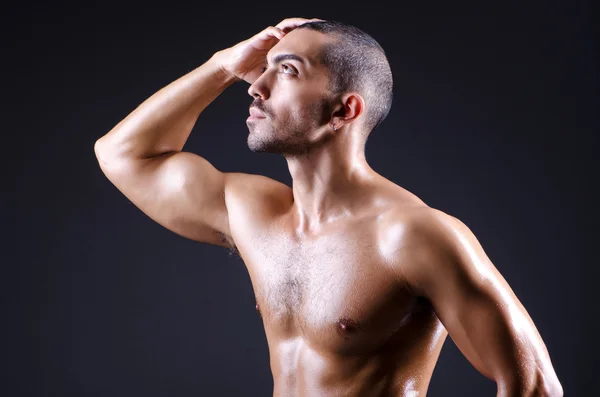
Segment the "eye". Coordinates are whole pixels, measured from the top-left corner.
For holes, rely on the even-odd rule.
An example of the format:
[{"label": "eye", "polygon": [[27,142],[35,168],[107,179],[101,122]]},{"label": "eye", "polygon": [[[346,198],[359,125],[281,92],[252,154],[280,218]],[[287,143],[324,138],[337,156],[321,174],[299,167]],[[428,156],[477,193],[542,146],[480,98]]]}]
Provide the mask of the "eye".
[{"label": "eye", "polygon": [[[283,64],[281,65],[284,74],[296,74],[295,69],[285,64]],[[265,66],[264,66],[260,69],[260,73],[263,74],[268,68]]]},{"label": "eye", "polygon": [[295,74],[295,70],[287,65],[283,64],[282,63],[282,67],[284,74]]}]

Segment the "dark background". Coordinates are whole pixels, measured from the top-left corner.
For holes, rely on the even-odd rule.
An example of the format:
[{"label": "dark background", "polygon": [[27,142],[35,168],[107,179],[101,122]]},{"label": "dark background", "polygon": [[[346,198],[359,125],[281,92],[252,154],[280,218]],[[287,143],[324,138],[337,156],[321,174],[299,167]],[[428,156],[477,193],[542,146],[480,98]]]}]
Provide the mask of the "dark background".
[{"label": "dark background", "polygon": [[[326,2],[314,5],[285,2],[233,4],[226,2],[107,4],[8,4],[3,10],[3,152],[2,215],[4,230],[0,284],[3,305],[2,396],[268,396],[273,392],[267,345],[248,276],[242,262],[223,248],[196,243],[173,234],[149,219],[123,196],[100,171],[93,152],[94,142],[157,90],[203,63],[211,55],[289,17],[317,17],[351,23],[372,34],[387,52],[396,82],[393,110],[367,143],[367,159],[375,170],[421,197],[430,205],[458,217],[469,226],[529,312],[544,339],[567,396],[598,396],[590,380],[597,361],[592,359],[596,300],[590,293],[596,259],[591,250],[598,237],[594,192],[598,179],[592,157],[597,141],[597,14],[591,2],[455,3],[451,2],[396,3],[393,8],[372,2]],[[259,173],[290,183],[286,162],[280,156],[252,153],[246,148],[247,84],[241,82],[229,88],[203,112],[185,148],[203,156],[221,170]],[[494,396],[497,388],[472,367],[448,337],[429,387],[429,396]]]}]

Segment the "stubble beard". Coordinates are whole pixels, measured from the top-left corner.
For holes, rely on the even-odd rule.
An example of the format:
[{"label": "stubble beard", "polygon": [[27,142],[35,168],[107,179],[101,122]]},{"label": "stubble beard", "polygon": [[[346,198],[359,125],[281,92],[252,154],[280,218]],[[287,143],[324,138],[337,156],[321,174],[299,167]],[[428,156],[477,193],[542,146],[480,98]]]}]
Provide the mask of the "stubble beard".
[{"label": "stubble beard", "polygon": [[269,153],[287,155],[299,154],[306,151],[307,143],[303,141],[304,132],[300,131],[294,126],[284,123],[285,127],[277,129],[268,119],[262,119],[257,122],[248,122],[249,133],[247,141],[248,147],[252,152],[261,153]]},{"label": "stubble beard", "polygon": [[316,103],[311,105],[307,110],[305,117],[301,118],[307,121],[298,123],[296,119],[290,118],[281,121],[280,126],[275,126],[270,118],[251,120],[247,122],[249,133],[247,141],[248,147],[252,152],[281,154],[285,156],[291,156],[302,155],[308,153],[313,145],[308,139],[310,132],[319,127],[319,123],[326,115],[327,104],[325,100],[321,103]]}]

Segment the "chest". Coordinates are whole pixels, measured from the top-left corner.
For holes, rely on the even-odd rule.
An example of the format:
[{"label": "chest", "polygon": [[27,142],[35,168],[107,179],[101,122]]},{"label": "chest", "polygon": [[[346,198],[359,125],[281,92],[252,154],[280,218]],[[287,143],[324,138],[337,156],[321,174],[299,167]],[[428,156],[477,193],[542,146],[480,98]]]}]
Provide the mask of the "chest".
[{"label": "chest", "polygon": [[282,231],[268,230],[247,237],[247,242],[238,247],[249,272],[255,293],[257,304],[268,337],[285,338],[300,336],[317,348],[341,354],[364,352],[381,345],[397,331],[415,303],[414,299],[401,284],[395,274],[382,263],[377,247],[376,233],[354,228],[346,228],[316,239],[297,240]]}]

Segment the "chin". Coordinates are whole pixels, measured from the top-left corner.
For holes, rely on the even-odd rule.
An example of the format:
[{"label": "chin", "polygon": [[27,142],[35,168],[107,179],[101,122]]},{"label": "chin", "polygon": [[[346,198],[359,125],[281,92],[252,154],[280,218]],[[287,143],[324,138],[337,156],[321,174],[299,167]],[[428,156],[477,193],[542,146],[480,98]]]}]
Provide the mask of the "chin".
[{"label": "chin", "polygon": [[268,139],[265,139],[265,137],[261,137],[256,131],[251,130],[248,136],[247,141],[248,148],[253,152],[268,152],[271,145]]},{"label": "chin", "polygon": [[251,122],[248,122],[249,134],[247,140],[247,144],[249,149],[254,152],[272,152],[278,144],[275,140],[274,133],[271,129],[259,128],[255,124],[251,124]]},{"label": "chin", "polygon": [[289,150],[288,146],[285,142],[279,141],[272,139],[261,137],[251,134],[250,134],[247,141],[248,147],[252,152],[263,153],[282,154],[286,154]]}]

